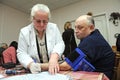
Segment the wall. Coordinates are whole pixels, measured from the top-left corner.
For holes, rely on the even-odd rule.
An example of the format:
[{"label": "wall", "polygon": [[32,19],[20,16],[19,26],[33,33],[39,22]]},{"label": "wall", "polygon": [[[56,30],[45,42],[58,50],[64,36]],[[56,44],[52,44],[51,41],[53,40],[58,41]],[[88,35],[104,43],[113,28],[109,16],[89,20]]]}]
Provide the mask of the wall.
[{"label": "wall", "polygon": [[15,9],[9,7],[2,4],[0,4],[0,43],[5,42],[9,45],[11,41],[16,40],[17,42],[18,38],[20,29],[29,23],[29,15],[19,11]]},{"label": "wall", "polygon": [[107,17],[106,17],[108,21],[107,22],[108,26],[106,27],[108,27],[108,31],[109,35],[108,34],[109,40],[109,44],[111,45],[115,45],[116,39],[114,38],[114,34],[116,33],[120,33],[120,23],[119,26],[115,27],[110,21],[109,23],[109,15],[113,12],[119,12],[120,14],[120,0],[80,0],[80,1],[74,4],[67,6],[63,8],[57,9],[53,11],[52,10],[52,15],[55,15],[51,17],[53,18],[51,19],[53,23],[54,22],[57,23],[62,33],[63,31],[63,26],[66,21],[70,21],[74,20],[78,17],[83,14],[85,14],[90,11],[93,12],[93,15],[97,15],[105,13]]},{"label": "wall", "polygon": [[[118,27],[114,26],[110,21],[109,23],[109,15],[113,12],[120,12],[120,0],[80,0],[80,1],[74,4],[72,4],[68,6],[51,11],[52,17],[51,21],[58,24],[59,28],[62,34],[63,30],[63,26],[66,21],[72,21],[79,17],[80,15],[85,14],[90,11],[93,12],[94,15],[97,15],[105,13],[106,15],[106,17],[108,21],[106,22],[108,26],[107,25],[109,36],[108,34],[109,40],[110,45],[115,45],[116,39],[114,38],[114,34],[116,33],[120,33],[120,23]],[[8,44],[13,40],[17,40],[19,35],[19,32],[20,28],[24,27],[25,25],[29,24],[29,14],[26,14],[17,10],[4,5],[0,4],[0,43],[3,42],[7,42]]]}]

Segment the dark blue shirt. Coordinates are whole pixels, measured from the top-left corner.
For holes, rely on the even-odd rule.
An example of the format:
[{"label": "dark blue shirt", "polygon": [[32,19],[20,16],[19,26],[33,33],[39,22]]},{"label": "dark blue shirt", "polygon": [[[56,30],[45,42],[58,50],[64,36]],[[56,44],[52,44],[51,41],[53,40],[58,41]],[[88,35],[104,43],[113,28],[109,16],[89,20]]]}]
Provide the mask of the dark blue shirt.
[{"label": "dark blue shirt", "polygon": [[107,77],[111,79],[113,72],[114,65],[115,55],[112,50],[109,44],[108,43],[103,37],[100,32],[96,29],[96,30],[91,33],[90,35],[85,38],[81,40],[80,44],[78,46],[87,56],[87,60],[96,68],[96,72],[103,72]]}]

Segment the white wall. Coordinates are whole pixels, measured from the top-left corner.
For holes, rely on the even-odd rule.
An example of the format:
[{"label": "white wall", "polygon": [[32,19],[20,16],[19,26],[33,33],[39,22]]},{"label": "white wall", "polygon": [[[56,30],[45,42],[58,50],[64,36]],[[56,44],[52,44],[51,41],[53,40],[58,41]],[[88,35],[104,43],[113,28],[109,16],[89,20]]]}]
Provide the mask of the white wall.
[{"label": "white wall", "polygon": [[[120,14],[120,0],[80,0],[78,3],[70,5],[71,6],[67,6],[63,8],[57,9],[53,11],[52,12],[52,22],[53,22],[57,23],[62,33],[63,31],[63,26],[66,21],[70,21],[74,20],[80,16],[80,15],[85,14],[90,11],[93,12],[93,15],[96,15],[105,13],[107,16],[107,20],[109,20],[109,15],[113,12],[119,12]],[[107,25],[109,34],[108,38],[109,36],[109,41],[110,45],[115,45],[116,39],[114,38],[114,34],[116,33],[120,33],[120,23],[118,27],[115,27],[112,23],[108,21],[108,27]]]},{"label": "white wall", "polygon": [[[109,15],[113,12],[119,12],[120,14],[120,0],[80,0],[80,1],[74,4],[72,4],[68,6],[51,11],[52,13],[52,17],[51,21],[58,24],[59,28],[62,34],[63,30],[63,26],[66,21],[70,21],[74,20],[80,16],[80,15],[85,14],[90,11],[93,12],[93,15],[96,15],[105,13],[107,16],[107,20],[109,19]],[[4,5],[0,4],[0,43],[3,42],[7,42],[8,44],[13,40],[17,40],[19,35],[19,31],[20,29],[28,24],[29,24],[29,14],[25,14],[25,13],[19,11]],[[116,33],[120,33],[120,23],[118,27],[115,27],[111,22],[107,21],[108,27],[107,25],[108,29],[109,36],[109,41],[110,45],[115,45],[116,39],[114,38],[114,34]]]},{"label": "white wall", "polygon": [[28,24],[30,20],[29,19],[29,15],[19,11],[15,9],[9,7],[2,4],[0,4],[0,43],[3,42],[5,42],[9,45],[11,41],[15,40],[18,41],[19,32],[21,28]]}]

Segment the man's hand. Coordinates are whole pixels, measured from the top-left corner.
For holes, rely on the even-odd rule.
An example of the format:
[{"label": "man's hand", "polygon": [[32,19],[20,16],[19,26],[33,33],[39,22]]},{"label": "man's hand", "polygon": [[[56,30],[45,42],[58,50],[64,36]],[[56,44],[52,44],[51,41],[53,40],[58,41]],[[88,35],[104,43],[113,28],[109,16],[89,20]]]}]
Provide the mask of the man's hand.
[{"label": "man's hand", "polygon": [[49,61],[49,70],[48,70],[50,74],[54,74],[58,72],[59,72],[59,67],[58,58],[58,54],[56,53],[52,53]]},{"label": "man's hand", "polygon": [[40,73],[41,71],[41,64],[40,63],[36,63],[32,62],[30,65],[30,69],[31,73]]}]

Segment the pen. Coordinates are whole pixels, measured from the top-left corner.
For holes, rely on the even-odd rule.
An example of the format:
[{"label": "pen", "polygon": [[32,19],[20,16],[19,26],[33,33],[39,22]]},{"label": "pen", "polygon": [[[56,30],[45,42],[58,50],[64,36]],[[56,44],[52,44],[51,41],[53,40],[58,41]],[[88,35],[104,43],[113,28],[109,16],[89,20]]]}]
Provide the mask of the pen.
[{"label": "pen", "polygon": [[35,59],[33,59],[36,64],[37,60]]}]

